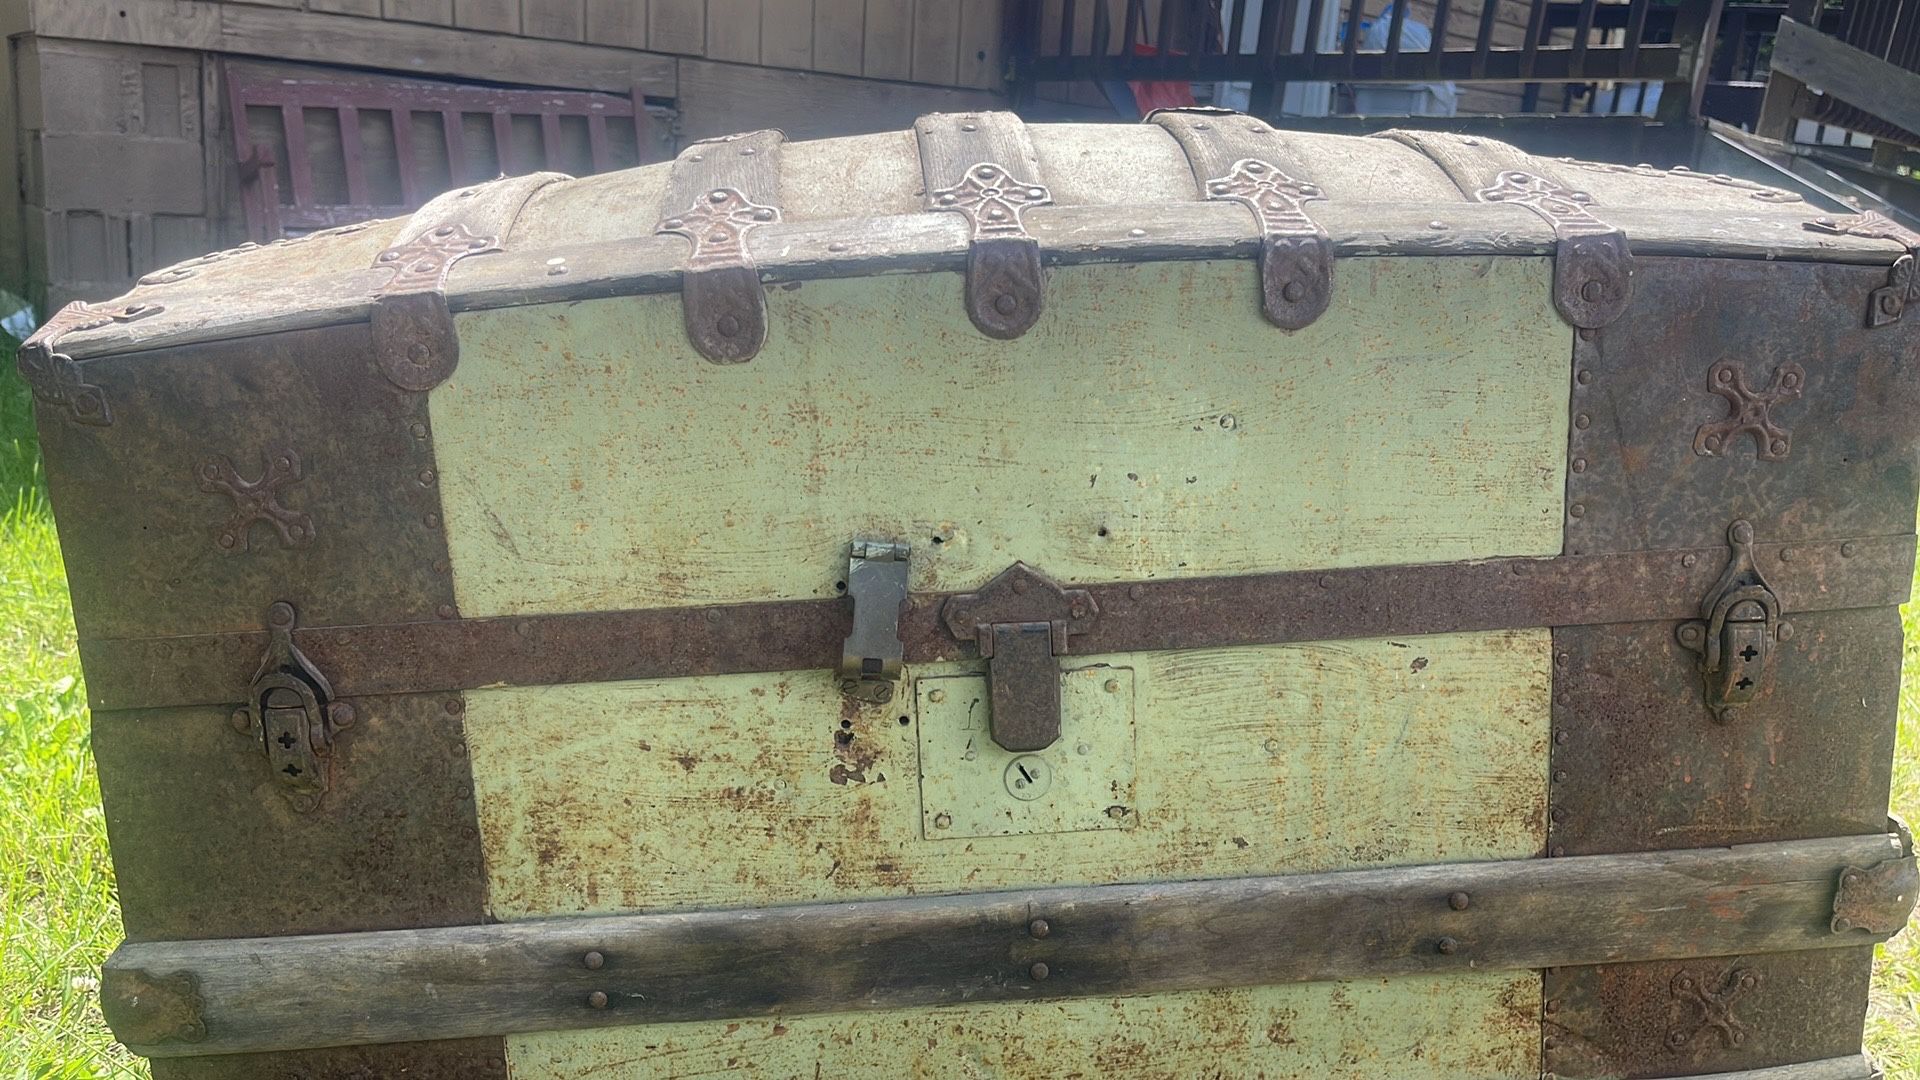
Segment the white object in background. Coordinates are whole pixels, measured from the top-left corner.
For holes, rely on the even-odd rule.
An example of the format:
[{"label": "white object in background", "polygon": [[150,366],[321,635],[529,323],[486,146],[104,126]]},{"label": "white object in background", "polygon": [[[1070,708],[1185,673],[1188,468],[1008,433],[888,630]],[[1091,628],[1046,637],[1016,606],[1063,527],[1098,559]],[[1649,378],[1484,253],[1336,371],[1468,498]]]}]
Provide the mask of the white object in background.
[{"label": "white object in background", "polygon": [[[1406,84],[1354,84],[1354,112],[1359,115],[1456,116],[1458,104],[1456,87],[1452,82]],[[1384,52],[1391,28],[1392,6],[1363,26],[1359,47],[1361,51]],[[1403,20],[1400,36],[1402,54],[1423,53],[1433,48],[1431,28],[1409,16]]]},{"label": "white object in background", "polygon": [[[1279,111],[1282,116],[1326,116],[1331,112],[1332,84],[1324,82],[1287,83],[1283,91]],[[1221,14],[1223,32],[1232,24],[1235,8],[1245,5],[1245,10],[1239,43],[1227,45],[1226,53],[1252,54],[1258,51],[1258,32],[1265,0],[1223,0]],[[1222,82],[1214,84],[1214,104],[1246,112],[1250,102],[1251,84],[1247,82]],[[1338,7],[1324,13],[1312,51],[1324,53],[1337,51]],[[1307,4],[1299,4],[1291,31],[1287,36],[1290,52],[1307,52]]]}]

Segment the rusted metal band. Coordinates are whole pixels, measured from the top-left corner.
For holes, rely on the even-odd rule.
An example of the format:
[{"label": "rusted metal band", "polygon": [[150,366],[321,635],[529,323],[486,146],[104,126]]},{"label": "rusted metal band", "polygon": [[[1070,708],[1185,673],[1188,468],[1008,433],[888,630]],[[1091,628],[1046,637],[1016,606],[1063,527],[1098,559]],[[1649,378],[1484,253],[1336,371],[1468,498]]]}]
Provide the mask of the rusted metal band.
[{"label": "rusted metal band", "polygon": [[522,207],[537,189],[569,177],[555,173],[541,173],[493,181],[440,195],[416,211],[390,247],[376,257],[373,269],[390,272],[386,281],[375,289],[371,319],[377,362],[387,378],[404,390],[426,391],[450,377],[458,362],[458,343],[444,293],[453,263],[472,255],[498,251]]},{"label": "rusted metal band", "polygon": [[1011,111],[924,115],[914,124],[928,208],[963,215],[970,229],[964,302],[970,319],[983,334],[998,339],[1018,338],[1036,323],[1044,306],[1044,282],[1039,245],[1026,228],[1021,217],[1028,208],[1052,203],[1023,121]]},{"label": "rusted metal band", "polygon": [[1536,159],[1507,144],[1438,132],[1393,131],[1380,134],[1418,150],[1436,163],[1466,196],[1477,202],[1513,203],[1534,213],[1552,226],[1557,239],[1553,303],[1564,319],[1579,329],[1598,329],[1622,315],[1632,296],[1633,257],[1624,232],[1594,215],[1592,195],[1557,180],[1544,159]]},{"label": "rusted metal band", "polygon": [[120,306],[96,305],[75,301],[66,305],[22,343],[17,352],[17,367],[39,405],[64,410],[76,424],[103,427],[113,424],[113,412],[103,389],[86,381],[81,363],[57,350],[59,339],[66,334],[119,322],[129,322],[161,313],[163,306],[149,303],[133,303]]},{"label": "rusted metal band", "polygon": [[[1065,640],[1070,654],[1078,655],[1696,618],[1701,597],[1719,579],[1728,554],[1723,547],[1081,585],[1102,616]],[[338,696],[456,690],[498,685],[546,685],[766,671],[836,669],[853,622],[848,601],[832,599],[645,610],[502,617],[297,630],[293,641],[332,678]],[[153,639],[89,639],[81,643],[94,710],[242,701],[269,636],[263,631]],[[1907,599],[1916,538],[1905,535],[1789,545],[1755,546],[1786,613],[1898,605]],[[907,664],[977,657],[977,642],[958,640],[941,615],[948,593],[911,595],[899,624]]]},{"label": "rusted metal band", "polygon": [[1805,222],[1806,229],[1830,234],[1894,240],[1909,249],[1906,254],[1898,258],[1890,269],[1887,285],[1872,291],[1866,323],[1871,329],[1899,321],[1908,306],[1920,304],[1920,234],[1877,212],[1870,211],[1845,218],[1821,217]]},{"label": "rusted metal band", "polygon": [[1327,231],[1308,215],[1303,205],[1327,197],[1319,186],[1305,179],[1303,156],[1290,151],[1281,135],[1263,121],[1224,109],[1156,110],[1147,119],[1168,131],[1182,146],[1200,190],[1207,199],[1240,202],[1253,213],[1262,235],[1259,259],[1263,315],[1276,326],[1295,331],[1313,323],[1329,306],[1333,280],[1332,245]]},{"label": "rusted metal band", "polygon": [[1899,858],[1899,838],[1881,834],[1671,852],[1423,866],[1172,883],[1112,885],[734,910],[545,919],[518,923],[276,939],[157,942],[122,946],[106,963],[102,1001],[114,1032],[138,1052],[164,1057],[742,1017],[1092,996],[1455,972],[1548,968],[1602,962],[1826,950],[1886,938],[1890,930],[1834,935],[1827,926],[1837,876],[1847,867]]},{"label": "rusted metal band", "polygon": [[692,246],[681,279],[684,322],[689,341],[702,356],[717,364],[749,362],[765,344],[767,333],[766,297],[748,247],[748,234],[758,226],[781,221],[779,156],[786,136],[775,129],[692,143],[672,165],[656,233],[683,236]]}]

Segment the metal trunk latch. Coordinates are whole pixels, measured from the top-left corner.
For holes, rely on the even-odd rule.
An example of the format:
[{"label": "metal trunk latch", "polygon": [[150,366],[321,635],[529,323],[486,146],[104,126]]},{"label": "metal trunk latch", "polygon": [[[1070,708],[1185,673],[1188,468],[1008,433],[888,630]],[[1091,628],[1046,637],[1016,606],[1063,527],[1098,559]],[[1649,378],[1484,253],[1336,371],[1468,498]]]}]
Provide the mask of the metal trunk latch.
[{"label": "metal trunk latch", "polygon": [[1726,722],[1735,710],[1754,701],[1767,687],[1777,658],[1777,644],[1791,638],[1792,626],[1782,620],[1781,600],[1760,574],[1753,552],[1754,536],[1750,522],[1736,519],[1727,530],[1731,554],[1723,574],[1701,604],[1702,619],[1685,622],[1676,631],[1680,644],[1701,655],[1700,667],[1705,678],[1707,703],[1718,721]]},{"label": "metal trunk latch", "polygon": [[907,598],[910,549],[907,543],[857,538],[851,542],[846,587],[854,606],[854,627],[844,644],[839,670],[842,692],[853,699],[875,704],[891,702],[902,674],[903,646],[899,633],[900,612]]},{"label": "metal trunk latch", "polygon": [[943,621],[957,640],[975,640],[982,656],[989,661],[989,730],[994,742],[1006,750],[1019,752],[1043,750],[1059,739],[1061,720],[1061,676],[1056,657],[1070,653],[1070,635],[1087,632],[1098,615],[1098,607],[1089,591],[1065,588],[1025,564],[1017,562],[976,593],[951,596],[943,606]]},{"label": "metal trunk latch", "polygon": [[334,700],[329,680],[297,649],[291,636],[297,619],[291,603],[275,602],[268,610],[269,646],[251,684],[248,702],[232,715],[233,727],[259,741],[268,759],[273,777],[296,809],[305,812],[315,808],[329,786],[328,763],[336,730],[353,724],[354,712],[350,704]]}]

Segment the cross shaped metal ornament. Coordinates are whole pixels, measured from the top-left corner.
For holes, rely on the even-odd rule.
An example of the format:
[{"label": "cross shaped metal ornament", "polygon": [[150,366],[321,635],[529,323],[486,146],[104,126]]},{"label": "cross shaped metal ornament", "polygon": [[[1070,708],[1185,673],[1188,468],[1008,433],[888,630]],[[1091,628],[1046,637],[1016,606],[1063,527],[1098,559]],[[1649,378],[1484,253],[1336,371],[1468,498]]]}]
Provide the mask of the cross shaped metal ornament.
[{"label": "cross shaped metal ornament", "polygon": [[1263,233],[1260,260],[1263,313],[1269,321],[1285,330],[1300,330],[1315,321],[1330,305],[1333,269],[1332,247],[1326,232],[1305,213],[1303,204],[1326,197],[1317,185],[1296,179],[1270,162],[1250,158],[1237,161],[1226,175],[1208,180],[1205,186],[1208,199],[1240,202],[1253,211]]},{"label": "cross shaped metal ornament", "polygon": [[1709,390],[1729,400],[1730,412],[1728,418],[1699,426],[1694,439],[1694,452],[1702,456],[1725,456],[1742,434],[1753,434],[1757,447],[1757,458],[1763,461],[1784,461],[1791,449],[1791,433],[1774,421],[1771,409],[1800,397],[1805,381],[1805,371],[1799,364],[1787,363],[1775,367],[1771,384],[1763,391],[1755,391],[1747,383],[1743,369],[1735,361],[1723,360],[1713,365],[1708,376]]},{"label": "cross shaped metal ornament", "polygon": [[994,162],[981,162],[970,167],[957,185],[931,193],[934,207],[962,214],[969,221],[974,239],[997,235],[1022,235],[1025,231],[1021,216],[1028,207],[1052,204],[1050,193],[1046,187],[1021,181],[1013,177],[1004,167]]},{"label": "cross shaped metal ornament", "polygon": [[1733,1012],[1734,1002],[1760,986],[1761,978],[1758,972],[1744,966],[1734,966],[1717,977],[1703,975],[1696,970],[1686,969],[1676,974],[1670,985],[1673,996],[1691,1016],[1670,1028],[1667,1037],[1669,1046],[1676,1049],[1690,1044],[1702,1033],[1710,1030],[1717,1033],[1722,1044],[1729,1049],[1743,1046],[1748,1037],[1748,1029]]},{"label": "cross shaped metal ornament", "polygon": [[781,218],[779,208],[755,203],[734,188],[714,188],[678,215],[662,220],[657,227],[657,233],[681,235],[692,243],[693,249],[687,264],[690,270],[738,264],[743,257],[747,232],[756,226],[778,222]]},{"label": "cross shaped metal ornament", "polygon": [[304,548],[312,542],[315,530],[310,515],[285,508],[279,501],[280,489],[303,479],[303,468],[297,453],[290,449],[281,449],[265,457],[259,480],[249,480],[242,476],[226,456],[216,456],[201,464],[197,471],[201,491],[230,496],[235,509],[231,518],[213,530],[215,544],[221,551],[231,553],[249,551],[251,526],[258,521],[266,521],[278,532],[282,548]]}]

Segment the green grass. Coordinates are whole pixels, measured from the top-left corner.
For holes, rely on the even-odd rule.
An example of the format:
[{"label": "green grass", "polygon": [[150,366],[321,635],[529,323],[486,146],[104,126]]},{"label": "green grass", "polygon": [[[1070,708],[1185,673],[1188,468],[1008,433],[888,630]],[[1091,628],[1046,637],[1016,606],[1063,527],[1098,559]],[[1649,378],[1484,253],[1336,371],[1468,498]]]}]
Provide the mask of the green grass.
[{"label": "green grass", "polygon": [[[62,566],[28,419],[26,393],[10,363],[0,368],[0,1080],[73,1080],[148,1076],[146,1066],[114,1044],[99,1015],[96,975],[119,935],[119,919],[89,743],[88,720]],[[1867,1046],[1894,1080],[1920,1080],[1920,942],[1911,930],[1880,948],[1867,1024]],[[1906,678],[1900,715],[1893,806],[1903,819],[1920,826],[1920,604],[1906,608]],[[0,356],[11,356],[11,343],[0,340]]]}]

